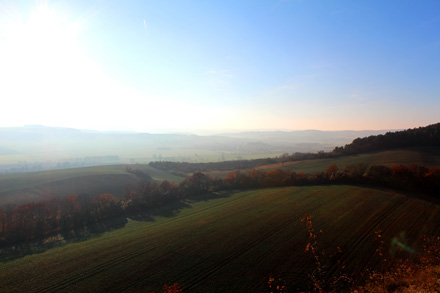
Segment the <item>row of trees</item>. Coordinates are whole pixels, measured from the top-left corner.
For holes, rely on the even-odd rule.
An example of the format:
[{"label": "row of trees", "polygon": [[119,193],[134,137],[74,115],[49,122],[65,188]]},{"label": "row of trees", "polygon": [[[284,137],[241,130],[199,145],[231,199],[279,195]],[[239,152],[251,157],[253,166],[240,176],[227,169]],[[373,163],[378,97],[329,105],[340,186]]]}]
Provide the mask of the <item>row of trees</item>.
[{"label": "row of trees", "polygon": [[136,187],[128,187],[123,197],[118,199],[108,193],[93,197],[82,195],[73,195],[44,202],[24,204],[16,207],[0,207],[0,244],[8,244],[31,241],[59,233],[70,233],[93,227],[105,226],[107,222],[117,219],[125,219],[155,208],[194,199],[198,199],[210,193],[224,190],[239,189],[330,184],[366,184],[390,188],[395,188],[427,193],[439,197],[440,185],[440,168],[428,168],[414,165],[408,166],[401,165],[390,167],[378,165],[368,166],[364,164],[349,165],[341,170],[335,165],[330,166],[327,170],[313,174],[298,173],[284,169],[277,169],[266,172],[253,169],[246,172],[234,171],[223,179],[214,178],[200,172],[195,173],[178,184],[172,183],[166,180],[161,182],[144,180]]},{"label": "row of trees", "polygon": [[313,174],[296,173],[285,169],[277,169],[267,172],[263,172],[256,170],[252,170],[246,173],[238,171],[230,173],[221,183],[220,189],[235,188],[259,188],[285,186],[319,185],[330,184],[362,184],[409,191],[420,193],[428,194],[432,196],[439,197],[440,187],[440,168],[427,168],[422,166],[412,165],[408,166],[400,165],[389,167],[381,165],[375,165],[369,166],[365,164],[356,164],[347,166],[341,170],[335,165],[330,166],[327,170]]},{"label": "row of trees", "polygon": [[260,166],[283,163],[293,161],[297,161],[329,158],[337,156],[332,153],[327,153],[323,151],[316,153],[303,153],[297,152],[290,155],[286,153],[279,157],[248,160],[241,160],[227,161],[203,163],[176,162],[166,161],[156,161],[148,163],[151,167],[169,172],[179,176],[185,176],[192,173],[199,172],[220,171],[243,170],[253,169]]},{"label": "row of trees", "polygon": [[148,164],[152,167],[162,170],[174,172],[177,175],[182,175],[186,176],[185,174],[198,172],[219,171],[226,171],[239,169],[243,169],[245,170],[254,168],[258,166],[277,163],[280,162],[275,158],[265,158],[263,159],[245,160],[223,161],[219,162],[199,163],[180,162],[160,161],[151,162]]},{"label": "row of trees", "polygon": [[6,244],[25,243],[59,233],[71,233],[75,231],[80,231],[86,228],[91,228],[105,225],[107,221],[120,217],[123,213],[118,199],[109,194],[102,194],[94,197],[86,195],[72,195],[62,198],[55,198],[49,201],[34,203],[28,203],[13,207],[9,205],[5,207],[0,207],[0,244]]}]

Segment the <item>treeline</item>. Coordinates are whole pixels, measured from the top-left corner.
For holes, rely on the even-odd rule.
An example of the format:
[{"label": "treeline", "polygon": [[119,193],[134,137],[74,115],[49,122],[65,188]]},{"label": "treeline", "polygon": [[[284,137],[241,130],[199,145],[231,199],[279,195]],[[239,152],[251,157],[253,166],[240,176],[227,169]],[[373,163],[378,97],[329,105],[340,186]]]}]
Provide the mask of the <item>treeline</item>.
[{"label": "treeline", "polygon": [[434,146],[440,146],[440,123],[427,126],[395,132],[388,132],[383,135],[377,135],[354,139],[351,144],[348,144],[343,147],[337,147],[331,152],[335,155],[345,155],[376,151],[385,150],[396,148],[407,147]]},{"label": "treeline", "polygon": [[247,160],[223,161],[219,162],[199,163],[180,162],[160,161],[150,162],[149,165],[160,170],[169,171],[177,175],[183,176],[187,176],[187,174],[199,172],[220,171],[227,171],[239,169],[243,169],[245,170],[252,169],[258,166],[277,163],[280,162],[275,158],[265,158],[261,159]]},{"label": "treeline", "polygon": [[434,197],[440,200],[440,168],[427,168],[423,166],[413,165],[408,166],[402,165],[398,165],[391,167],[380,165],[355,164],[347,166],[341,170],[335,165],[330,166],[327,170],[313,174],[305,174],[302,172],[297,173],[286,169],[276,169],[271,171],[265,172],[257,170],[251,170],[247,172],[231,172],[225,179],[213,179],[214,183],[209,191],[234,189],[257,188],[289,186],[321,185],[330,184],[344,184],[367,185],[414,192],[417,194],[426,194]]},{"label": "treeline", "polygon": [[4,207],[0,207],[0,246],[27,243],[37,240],[43,240],[44,238],[58,234],[62,234],[67,237],[69,234],[82,233],[86,229],[98,229],[103,227],[110,221],[114,221],[123,215],[119,200],[110,194],[103,194],[93,197],[86,195],[71,195],[61,198],[55,198],[47,201],[35,203],[27,203],[15,207],[8,205]]},{"label": "treeline", "polygon": [[326,153],[322,151],[317,153],[303,153],[297,152],[290,155],[289,154],[285,154],[279,157],[248,160],[241,160],[227,161],[203,163],[176,162],[164,161],[160,161],[150,162],[149,165],[154,168],[162,170],[181,176],[187,176],[187,174],[198,172],[220,171],[243,170],[249,170],[260,166],[274,164],[283,163],[293,161],[297,161],[326,158],[335,157],[330,153]]},{"label": "treeline", "polygon": [[236,171],[231,173],[224,179],[215,178],[198,172],[186,178],[179,184],[171,183],[166,180],[161,182],[144,180],[135,187],[127,187],[125,194],[120,200],[109,194],[104,194],[93,197],[85,195],[72,195],[43,202],[22,204],[16,207],[9,206],[0,208],[0,245],[19,243],[25,243],[43,239],[55,234],[70,235],[89,229],[104,227],[113,221],[118,220],[120,224],[125,222],[127,217],[135,217],[149,210],[202,198],[213,192],[238,189],[332,184],[362,184],[427,193],[440,200],[440,168],[428,168],[414,165],[408,166],[400,165],[392,167],[377,165],[368,166],[364,164],[349,165],[340,171],[336,165],[331,166],[326,170],[312,175],[280,169],[265,172],[253,169],[245,172]]},{"label": "treeline", "polygon": [[126,172],[129,173],[133,174],[139,178],[144,180],[151,181],[153,180],[151,176],[143,171],[138,169],[134,169],[130,167],[126,167]]}]

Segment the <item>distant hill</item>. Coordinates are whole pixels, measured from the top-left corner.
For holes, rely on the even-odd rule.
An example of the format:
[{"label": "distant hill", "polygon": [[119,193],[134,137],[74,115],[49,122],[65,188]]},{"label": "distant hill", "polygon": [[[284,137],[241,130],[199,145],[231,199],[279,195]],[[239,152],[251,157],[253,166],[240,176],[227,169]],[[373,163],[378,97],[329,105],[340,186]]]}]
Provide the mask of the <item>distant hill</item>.
[{"label": "distant hill", "polygon": [[18,152],[5,147],[0,146],[0,155],[14,155],[18,154]]},{"label": "distant hill", "polygon": [[351,130],[341,131],[301,130],[296,131],[259,131],[251,132],[229,133],[220,134],[220,136],[255,140],[268,145],[277,146],[284,146],[289,145],[294,149],[290,152],[306,152],[329,151],[333,148],[332,146],[344,144],[349,142],[358,137],[383,134],[390,130],[369,130],[355,131]]},{"label": "distant hill", "polygon": [[147,163],[151,161],[166,161],[199,163],[251,159],[280,156],[284,153],[330,151],[336,146],[348,143],[359,136],[383,133],[387,131],[321,131],[313,130],[285,132],[281,131],[267,132],[249,132],[204,136],[189,134],[165,134],[105,132],[56,127],[48,127],[40,125],[30,125],[21,127],[0,128],[0,173],[12,173],[49,170],[112,164],[131,163]]}]

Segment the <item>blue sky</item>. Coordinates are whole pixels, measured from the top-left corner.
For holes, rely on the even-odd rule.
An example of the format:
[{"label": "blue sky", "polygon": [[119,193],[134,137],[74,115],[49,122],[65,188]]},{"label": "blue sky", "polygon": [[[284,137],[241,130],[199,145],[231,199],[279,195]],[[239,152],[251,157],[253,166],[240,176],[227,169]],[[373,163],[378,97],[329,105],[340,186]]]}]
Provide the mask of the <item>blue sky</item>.
[{"label": "blue sky", "polygon": [[417,127],[440,121],[440,2],[436,1],[104,1],[87,1],[0,1],[0,72],[0,96],[3,103],[0,126],[14,126],[34,124],[105,130],[115,129],[154,132],[184,131],[201,132],[252,130],[287,130],[310,129],[333,130],[356,129],[397,129]]}]

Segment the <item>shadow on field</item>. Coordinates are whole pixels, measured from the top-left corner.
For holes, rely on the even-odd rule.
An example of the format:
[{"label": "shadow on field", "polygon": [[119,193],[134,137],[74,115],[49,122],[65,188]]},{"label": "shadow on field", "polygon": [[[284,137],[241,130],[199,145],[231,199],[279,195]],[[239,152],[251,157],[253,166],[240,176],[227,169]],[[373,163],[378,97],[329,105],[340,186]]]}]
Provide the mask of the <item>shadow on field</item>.
[{"label": "shadow on field", "polygon": [[69,231],[61,233],[66,241],[74,242],[78,242],[86,240],[91,238],[95,236],[98,236],[106,232],[112,231],[118,229],[123,228],[128,221],[124,215],[119,217],[112,218],[96,223],[94,223],[83,228],[76,229]]},{"label": "shadow on field", "polygon": [[147,208],[135,214],[129,216],[127,217],[131,219],[137,221],[151,221],[151,222],[155,221],[155,217],[172,217],[176,216],[181,209],[191,207],[187,204],[182,202],[170,202],[168,203]]},{"label": "shadow on field", "polygon": [[82,227],[76,228],[69,231],[64,231],[31,241],[27,241],[11,243],[6,245],[0,246],[0,261],[4,262],[9,261],[29,255],[42,253],[52,248],[62,246],[69,243],[79,242],[87,240],[93,237],[98,236],[106,232],[118,229],[123,228],[128,221],[126,217],[120,217],[108,219]]},{"label": "shadow on field", "polygon": [[136,221],[149,221],[154,222],[156,217],[164,217],[168,218],[172,217],[177,216],[182,209],[187,208],[191,208],[190,204],[195,202],[206,201],[230,197],[234,192],[229,191],[227,192],[213,192],[206,194],[198,195],[194,195],[188,198],[183,202],[182,201],[174,202],[168,202],[168,203],[152,207],[145,209],[140,212],[133,214],[127,217]]},{"label": "shadow on field", "polygon": [[409,188],[406,186],[403,187],[398,185],[379,186],[371,184],[363,184],[359,183],[359,184],[336,184],[338,185],[349,185],[357,187],[367,188],[377,190],[384,192],[398,193],[407,196],[407,197],[422,200],[426,202],[429,202],[433,204],[440,205],[440,197],[421,192],[415,188]]},{"label": "shadow on field", "polygon": [[235,191],[223,191],[219,192],[213,192],[205,194],[199,195],[194,195],[190,197],[188,197],[187,202],[189,203],[203,201],[207,201],[216,199],[227,198],[231,196],[234,192]]},{"label": "shadow on field", "polygon": [[234,191],[228,191],[226,192],[216,192],[200,195],[195,195],[188,198],[184,201],[172,201],[151,207],[145,208],[129,215],[126,214],[119,217],[111,218],[84,226],[61,232],[28,242],[27,241],[12,243],[6,245],[0,246],[0,261],[4,262],[13,260],[28,255],[42,253],[52,248],[62,246],[66,244],[85,241],[89,239],[110,231],[123,228],[129,219],[137,221],[145,221],[154,222],[156,217],[164,217],[169,218],[177,216],[182,209],[187,208],[191,208],[191,203],[206,201],[230,197]]}]

